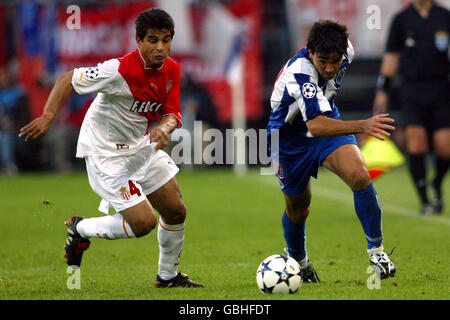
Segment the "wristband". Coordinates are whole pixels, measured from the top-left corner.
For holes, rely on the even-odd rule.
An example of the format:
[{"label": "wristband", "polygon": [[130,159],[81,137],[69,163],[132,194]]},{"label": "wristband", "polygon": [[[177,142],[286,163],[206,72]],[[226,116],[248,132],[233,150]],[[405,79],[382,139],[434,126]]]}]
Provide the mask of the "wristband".
[{"label": "wristband", "polygon": [[377,91],[382,91],[387,92],[390,90],[392,82],[392,78],[390,77],[386,77],[380,74],[377,79],[377,83],[376,85]]}]

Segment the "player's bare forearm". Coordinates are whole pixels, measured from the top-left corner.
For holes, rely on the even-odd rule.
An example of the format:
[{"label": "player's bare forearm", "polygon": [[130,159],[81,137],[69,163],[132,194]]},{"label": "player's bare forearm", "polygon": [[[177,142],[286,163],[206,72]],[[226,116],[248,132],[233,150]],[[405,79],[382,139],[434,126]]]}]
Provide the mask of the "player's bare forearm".
[{"label": "player's bare forearm", "polygon": [[152,142],[156,142],[155,150],[163,149],[168,143],[169,135],[178,127],[178,120],[174,115],[168,114],[162,117],[158,126],[152,130],[151,134]]},{"label": "player's bare forearm", "polygon": [[315,118],[310,120],[306,123],[309,131],[312,135],[318,137],[337,136],[358,133],[362,131],[362,125],[360,120],[352,121],[343,121],[335,119],[320,115]]},{"label": "player's bare forearm", "polygon": [[390,136],[390,133],[386,130],[395,130],[395,127],[391,126],[390,124],[394,123],[394,119],[390,118],[388,114],[380,114],[364,120],[360,120],[344,121],[326,117],[322,115],[310,120],[306,123],[309,131],[313,136],[320,137],[337,136],[361,133],[364,133],[375,137],[381,140],[385,140],[383,136]]},{"label": "player's bare forearm", "polygon": [[73,89],[71,82],[73,70],[60,76],[56,82],[48,98],[41,116],[35,119],[25,126],[20,129],[19,137],[25,136],[25,141],[31,138],[36,139],[46,134],[48,131],[60,108]]}]

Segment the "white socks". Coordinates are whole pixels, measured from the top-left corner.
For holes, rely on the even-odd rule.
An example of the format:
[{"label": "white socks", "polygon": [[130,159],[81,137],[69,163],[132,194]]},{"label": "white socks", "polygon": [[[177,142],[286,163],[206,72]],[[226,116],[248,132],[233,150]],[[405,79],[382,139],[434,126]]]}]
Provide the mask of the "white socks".
[{"label": "white socks", "polygon": [[158,228],[158,239],[160,252],[159,261],[159,269],[158,274],[162,279],[167,280],[171,279],[177,275],[178,265],[179,264],[180,256],[184,241],[184,223],[175,225],[167,225],[160,218]]},{"label": "white socks", "polygon": [[120,213],[115,213],[115,214],[102,217],[90,218],[86,218],[80,221],[77,225],[77,230],[83,238],[88,239],[93,237],[110,239],[131,238],[136,238],[131,228]]},{"label": "white socks", "polygon": [[[158,231],[157,236],[160,250],[158,275],[164,280],[168,280],[176,276],[178,272],[178,266],[184,241],[184,223],[173,225],[165,224],[160,218],[158,226]],[[86,239],[93,238],[118,239],[125,238],[136,238],[131,228],[120,213],[115,214],[102,217],[90,218],[86,218],[80,221],[77,225],[77,230],[82,237]]]}]

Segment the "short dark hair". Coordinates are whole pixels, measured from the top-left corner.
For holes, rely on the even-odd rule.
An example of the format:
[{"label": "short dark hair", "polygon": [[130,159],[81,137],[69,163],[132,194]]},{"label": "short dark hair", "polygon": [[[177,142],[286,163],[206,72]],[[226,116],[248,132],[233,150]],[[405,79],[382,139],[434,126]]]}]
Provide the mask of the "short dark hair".
[{"label": "short dark hair", "polygon": [[155,8],[150,8],[140,13],[135,22],[136,28],[136,35],[139,39],[143,40],[149,29],[155,29],[159,30],[166,29],[170,31],[172,39],[174,35],[174,22],[171,16],[165,11],[161,9]]},{"label": "short dark hair", "polygon": [[311,28],[308,36],[307,45],[308,48],[313,54],[317,52],[325,54],[336,53],[345,54],[348,46],[348,34],[346,25],[341,25],[335,22],[328,20],[320,20],[315,22]]}]

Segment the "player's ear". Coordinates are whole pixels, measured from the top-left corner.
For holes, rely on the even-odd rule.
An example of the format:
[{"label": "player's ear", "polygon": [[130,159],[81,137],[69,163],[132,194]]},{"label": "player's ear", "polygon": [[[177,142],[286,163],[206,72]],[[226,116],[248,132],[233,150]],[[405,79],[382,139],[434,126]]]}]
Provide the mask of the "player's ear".
[{"label": "player's ear", "polygon": [[142,42],[142,41],[137,35],[136,38],[136,42],[139,47],[140,45]]}]

